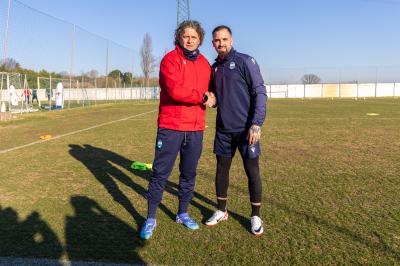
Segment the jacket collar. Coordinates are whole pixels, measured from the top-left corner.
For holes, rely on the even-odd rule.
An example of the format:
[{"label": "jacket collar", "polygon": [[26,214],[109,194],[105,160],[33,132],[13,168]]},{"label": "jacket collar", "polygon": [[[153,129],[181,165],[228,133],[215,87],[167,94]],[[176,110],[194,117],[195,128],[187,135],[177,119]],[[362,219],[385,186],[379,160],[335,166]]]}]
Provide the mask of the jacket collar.
[{"label": "jacket collar", "polygon": [[200,55],[200,53],[199,49],[196,49],[195,52],[197,53],[192,52],[192,54],[191,55],[189,50],[184,51],[186,50],[183,48],[178,44],[176,44],[175,49],[178,53],[178,54],[187,59],[191,61],[195,61]]},{"label": "jacket collar", "polygon": [[218,63],[223,64],[227,62],[232,60],[234,57],[236,53],[236,50],[232,47],[230,51],[227,56],[223,59],[222,60],[219,56],[214,60]]},{"label": "jacket collar", "polygon": [[175,45],[175,49],[179,55],[184,56],[182,48],[177,44]]}]

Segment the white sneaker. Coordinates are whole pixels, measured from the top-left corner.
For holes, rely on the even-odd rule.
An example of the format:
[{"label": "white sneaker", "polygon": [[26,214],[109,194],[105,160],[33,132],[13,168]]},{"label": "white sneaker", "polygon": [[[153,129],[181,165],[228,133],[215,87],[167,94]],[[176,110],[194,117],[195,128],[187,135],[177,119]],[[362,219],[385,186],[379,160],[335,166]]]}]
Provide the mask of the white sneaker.
[{"label": "white sneaker", "polygon": [[256,236],[261,236],[263,234],[263,230],[262,221],[260,217],[256,216],[252,216],[251,219],[251,232]]},{"label": "white sneaker", "polygon": [[224,211],[216,210],[213,215],[207,220],[205,224],[208,226],[213,226],[220,222],[221,221],[226,221],[228,219],[228,215],[227,211],[223,212]]}]

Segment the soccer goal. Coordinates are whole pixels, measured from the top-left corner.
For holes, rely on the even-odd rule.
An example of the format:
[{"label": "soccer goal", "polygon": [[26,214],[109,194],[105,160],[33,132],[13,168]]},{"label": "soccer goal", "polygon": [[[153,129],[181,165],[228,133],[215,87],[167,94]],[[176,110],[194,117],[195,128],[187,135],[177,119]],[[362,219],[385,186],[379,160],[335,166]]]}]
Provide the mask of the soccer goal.
[{"label": "soccer goal", "polygon": [[288,86],[286,85],[266,85],[266,92],[268,97],[271,98],[287,98],[288,96]]},{"label": "soccer goal", "polygon": [[17,73],[7,73],[7,85],[9,96],[9,111],[12,113],[19,113],[34,112],[39,110],[34,108],[33,109],[32,100],[32,91],[29,85],[26,75],[22,75]]},{"label": "soccer goal", "polygon": [[6,73],[2,72],[0,72],[0,117],[2,121],[4,117],[5,119],[7,115],[6,97],[7,91],[6,85],[7,83],[7,77]]},{"label": "soccer goal", "polygon": [[20,113],[24,112],[25,109],[27,109],[27,104],[24,100],[23,89],[22,90],[23,84],[23,80],[22,82],[21,74],[17,73],[6,73],[6,83],[8,98],[8,111],[11,113]]},{"label": "soccer goal", "polygon": [[43,102],[42,107],[46,109],[55,109],[68,108],[72,107],[90,105],[91,103],[89,95],[87,90],[89,86],[88,81],[84,81],[75,79],[46,77],[38,77],[37,80],[38,87],[38,91],[43,98]]}]

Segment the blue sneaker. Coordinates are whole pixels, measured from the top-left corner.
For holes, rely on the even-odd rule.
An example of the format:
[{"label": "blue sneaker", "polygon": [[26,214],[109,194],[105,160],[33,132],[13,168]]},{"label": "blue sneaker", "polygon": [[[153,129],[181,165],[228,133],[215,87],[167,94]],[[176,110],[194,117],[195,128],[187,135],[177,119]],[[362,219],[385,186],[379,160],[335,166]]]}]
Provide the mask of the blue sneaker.
[{"label": "blue sneaker", "polygon": [[143,225],[141,230],[140,233],[140,238],[146,240],[150,238],[151,237],[156,226],[156,219],[148,218]]},{"label": "blue sneaker", "polygon": [[189,217],[188,213],[182,213],[177,215],[176,220],[177,223],[185,225],[188,228],[192,230],[196,230],[199,229],[199,225],[191,218]]}]

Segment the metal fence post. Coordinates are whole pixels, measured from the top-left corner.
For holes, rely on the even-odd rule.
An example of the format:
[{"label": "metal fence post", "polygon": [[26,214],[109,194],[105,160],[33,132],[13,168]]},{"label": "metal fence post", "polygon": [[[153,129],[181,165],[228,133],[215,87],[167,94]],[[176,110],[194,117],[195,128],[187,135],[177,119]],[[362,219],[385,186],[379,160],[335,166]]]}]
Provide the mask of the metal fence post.
[{"label": "metal fence post", "polygon": [[359,96],[359,83],[357,79],[357,85],[356,96],[357,100]]},{"label": "metal fence post", "polygon": [[73,66],[74,62],[74,55],[75,43],[76,27],[74,23],[72,26],[72,33],[71,46],[70,69],[70,82],[69,95],[68,104],[68,108],[70,108],[70,101],[71,101],[70,97],[70,93],[72,85]]},{"label": "metal fence post", "polygon": [[49,84],[50,82],[49,87],[50,96],[49,99],[49,110],[52,110],[52,103],[51,105],[52,99],[52,94],[53,96],[52,87],[52,77],[50,73],[50,75]]},{"label": "metal fence post", "polygon": [[375,86],[375,97],[377,97],[377,90],[378,76],[378,67],[376,67],[376,71]]},{"label": "metal fence post", "polygon": [[95,107],[97,104],[97,96],[98,98],[97,91],[97,79],[95,76],[94,81],[94,85],[95,89],[94,87],[95,93]]},{"label": "metal fence post", "polygon": [[109,56],[109,41],[107,41],[106,54],[106,74],[105,72],[106,78],[106,103],[108,103],[108,72]]}]

